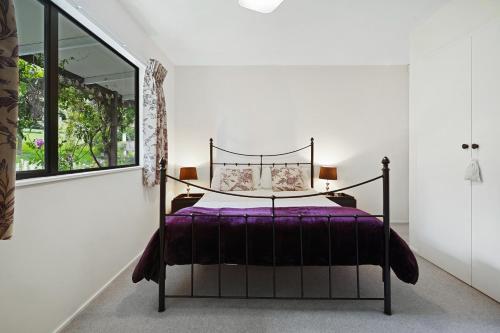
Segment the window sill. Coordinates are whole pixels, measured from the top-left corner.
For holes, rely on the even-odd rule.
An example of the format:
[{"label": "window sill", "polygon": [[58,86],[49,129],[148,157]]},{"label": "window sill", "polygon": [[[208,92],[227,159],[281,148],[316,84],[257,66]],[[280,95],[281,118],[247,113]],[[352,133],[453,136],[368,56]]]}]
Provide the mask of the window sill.
[{"label": "window sill", "polygon": [[30,178],[28,179],[16,180],[16,188],[20,188],[28,186],[70,180],[81,178],[100,176],[108,174],[127,172],[140,170],[144,167],[141,166],[131,166],[133,167],[128,167],[113,169],[93,171],[61,175],[45,177]]}]

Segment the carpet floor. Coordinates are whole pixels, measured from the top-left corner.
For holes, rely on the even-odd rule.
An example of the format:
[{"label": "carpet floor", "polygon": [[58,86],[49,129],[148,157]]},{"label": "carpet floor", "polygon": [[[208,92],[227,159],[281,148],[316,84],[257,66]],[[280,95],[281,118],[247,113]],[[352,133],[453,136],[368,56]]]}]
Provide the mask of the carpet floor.
[{"label": "carpet floor", "polygon": [[[145,281],[135,285],[131,282],[132,266],[120,276],[63,330],[63,332],[121,332],[292,332],[455,332],[500,332],[500,304],[489,298],[425,260],[419,257],[420,279],[415,286],[402,283],[393,274],[393,316],[383,315],[383,301],[324,301],[185,299],[167,299],[165,313],[157,313],[157,284]],[[335,267],[333,277],[333,296],[354,296],[356,291],[355,269]],[[366,297],[382,297],[381,269],[377,267],[361,267],[361,296]],[[305,296],[322,296],[328,287],[327,269],[319,267],[305,269]],[[195,269],[195,292],[199,294],[215,294],[217,289],[217,268],[202,266]],[[186,293],[189,289],[189,267],[168,267],[167,272],[167,293]],[[299,275],[297,268],[279,268],[278,273],[279,296],[298,295]],[[223,270],[224,294],[240,294],[244,289],[244,272],[241,267],[225,266]],[[271,291],[270,270],[266,268],[252,267],[250,271],[250,294],[263,296]],[[407,226],[395,226],[401,236],[407,237]]]}]

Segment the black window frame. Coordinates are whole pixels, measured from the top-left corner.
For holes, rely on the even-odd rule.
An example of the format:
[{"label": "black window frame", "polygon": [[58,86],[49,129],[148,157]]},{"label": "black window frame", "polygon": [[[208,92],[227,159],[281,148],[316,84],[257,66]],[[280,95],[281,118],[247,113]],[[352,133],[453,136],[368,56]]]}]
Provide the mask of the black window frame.
[{"label": "black window frame", "polygon": [[[44,117],[45,154],[44,169],[24,171],[16,171],[16,180],[43,177],[62,175],[107,170],[128,168],[138,166],[140,161],[140,137],[139,120],[140,116],[139,103],[139,68],[128,59],[100,37],[82,24],[75,18],[58,6],[49,0],[32,0],[38,2],[44,6],[44,76],[45,86]],[[135,129],[135,159],[134,164],[123,165],[60,171],[58,168],[59,161],[58,150],[59,130],[58,125],[59,69],[59,38],[58,34],[59,26],[59,16],[61,15],[67,19],[128,64],[134,69],[135,75],[135,119],[134,123]]]}]

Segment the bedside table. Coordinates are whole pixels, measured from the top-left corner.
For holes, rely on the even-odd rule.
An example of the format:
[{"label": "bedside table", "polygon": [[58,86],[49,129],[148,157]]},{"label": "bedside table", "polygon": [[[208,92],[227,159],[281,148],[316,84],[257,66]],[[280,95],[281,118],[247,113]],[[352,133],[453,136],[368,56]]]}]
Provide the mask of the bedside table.
[{"label": "bedside table", "polygon": [[177,196],[171,201],[171,213],[174,213],[179,210],[183,208],[190,207],[197,203],[202,197],[204,193],[191,193],[189,197],[184,193]]},{"label": "bedside table", "polygon": [[354,197],[344,193],[337,193],[334,195],[327,195],[326,198],[344,207],[349,207],[356,208],[357,202],[356,204],[356,200]]}]

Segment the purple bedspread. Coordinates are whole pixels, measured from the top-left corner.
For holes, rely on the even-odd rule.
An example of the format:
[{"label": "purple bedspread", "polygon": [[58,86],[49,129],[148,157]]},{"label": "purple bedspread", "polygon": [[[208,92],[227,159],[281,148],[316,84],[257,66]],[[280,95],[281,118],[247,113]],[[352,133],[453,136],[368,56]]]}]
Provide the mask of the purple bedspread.
[{"label": "purple bedspread", "polygon": [[[304,265],[323,266],[329,263],[328,246],[328,217],[307,217],[313,215],[351,215],[359,215],[358,221],[359,263],[363,265],[384,265],[383,223],[377,218],[362,216],[368,214],[360,210],[346,207],[287,207],[275,209],[276,261],[277,266],[300,266],[300,223],[298,217],[282,217],[302,215],[303,259]],[[248,261],[250,265],[272,265],[272,237],[271,208],[236,209],[232,208],[215,209],[196,207],[181,209],[177,214],[195,214],[194,233],[194,251],[193,256],[195,264],[217,264],[219,259],[218,239],[219,231],[219,219],[215,216],[205,216],[221,214],[220,226],[221,242],[221,262],[228,264],[245,264],[245,228],[248,227]],[[165,235],[166,241],[165,256],[167,265],[178,265],[191,264],[191,217],[181,216],[166,217],[166,228]],[[333,265],[356,265],[356,227],[353,217],[332,217],[330,226],[331,244],[331,258]],[[406,243],[397,233],[391,230],[390,249],[391,267],[398,278],[404,282],[413,284],[417,282],[419,273],[416,259]],[[144,279],[158,281],[159,241],[158,230],[152,237],[134,271],[132,281],[137,282]],[[246,225],[244,214],[258,217],[249,217]]]}]

